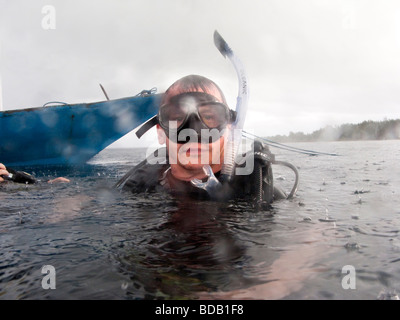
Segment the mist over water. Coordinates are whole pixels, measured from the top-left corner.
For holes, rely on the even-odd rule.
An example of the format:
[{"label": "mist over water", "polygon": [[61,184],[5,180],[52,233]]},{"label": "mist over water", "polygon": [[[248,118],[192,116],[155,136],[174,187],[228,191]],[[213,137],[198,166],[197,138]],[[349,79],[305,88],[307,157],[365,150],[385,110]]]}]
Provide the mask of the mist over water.
[{"label": "mist over water", "polygon": [[[299,169],[300,183],[297,195],[293,200],[276,202],[270,211],[255,212],[250,204],[239,202],[221,203],[174,199],[170,196],[157,194],[135,195],[111,190],[112,185],[134,165],[144,158],[146,149],[106,149],[82,167],[30,167],[25,170],[45,179],[57,176],[66,176],[72,180],[71,184],[29,186],[8,184],[0,186],[0,299],[231,299],[372,299],[392,297],[400,290],[400,212],[399,208],[400,176],[398,140],[385,141],[297,143],[293,146],[324,152],[336,153],[340,156],[309,156],[270,148],[278,160],[290,161]],[[273,166],[275,182],[290,191],[294,178],[291,171],[283,167]],[[41,285],[43,265],[53,265],[57,273],[55,290],[44,290]],[[342,288],[343,266],[354,266],[356,290]]]}]

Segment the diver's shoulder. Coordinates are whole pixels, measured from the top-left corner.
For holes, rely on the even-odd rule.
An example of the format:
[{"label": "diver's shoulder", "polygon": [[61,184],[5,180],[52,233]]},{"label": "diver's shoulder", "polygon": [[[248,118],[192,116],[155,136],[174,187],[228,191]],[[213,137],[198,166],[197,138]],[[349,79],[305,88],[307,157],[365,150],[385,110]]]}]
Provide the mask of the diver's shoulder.
[{"label": "diver's shoulder", "polygon": [[169,165],[165,164],[156,163],[154,164],[150,163],[145,160],[145,161],[134,167],[130,174],[126,177],[122,187],[123,190],[128,190],[134,193],[138,193],[147,192],[155,190],[159,183],[161,177],[163,173],[168,169]]}]

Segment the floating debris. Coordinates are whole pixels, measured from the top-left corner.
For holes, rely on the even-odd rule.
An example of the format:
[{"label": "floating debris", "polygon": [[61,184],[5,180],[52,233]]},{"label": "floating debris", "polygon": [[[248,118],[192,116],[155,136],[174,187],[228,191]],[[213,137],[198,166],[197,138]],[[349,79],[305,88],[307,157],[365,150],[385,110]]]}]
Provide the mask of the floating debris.
[{"label": "floating debris", "polygon": [[331,218],[327,217],[326,218],[318,219],[320,222],[336,222],[336,219]]},{"label": "floating debris", "polygon": [[361,194],[368,193],[371,191],[367,190],[368,191],[359,190],[361,191],[357,190],[353,192],[355,193],[353,194]]}]

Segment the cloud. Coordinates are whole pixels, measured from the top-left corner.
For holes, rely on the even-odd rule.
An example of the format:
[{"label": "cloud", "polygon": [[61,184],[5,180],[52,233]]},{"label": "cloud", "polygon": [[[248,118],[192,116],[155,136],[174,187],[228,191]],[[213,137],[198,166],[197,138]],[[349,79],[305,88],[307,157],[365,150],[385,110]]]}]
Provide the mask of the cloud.
[{"label": "cloud", "polygon": [[[0,0],[1,38],[0,70],[3,82],[3,104],[6,109],[36,107],[53,100],[71,103],[97,101],[105,99],[98,83],[103,84],[111,98],[130,96],[156,86],[161,93],[175,80],[187,74],[202,74],[216,81],[224,91],[231,107],[235,107],[238,87],[236,75],[230,63],[220,55],[213,45],[212,34],[216,28],[228,42],[244,63],[248,72],[250,89],[250,104],[246,126],[266,135],[281,134],[327,124],[331,120],[363,121],[370,116],[377,120],[388,116],[399,117],[400,86],[400,4],[395,1],[350,0],[346,1],[322,0],[216,1],[158,0],[112,1],[90,0],[82,1]],[[46,5],[53,5],[56,10],[56,30],[44,30],[41,25],[44,15],[41,10]]]}]

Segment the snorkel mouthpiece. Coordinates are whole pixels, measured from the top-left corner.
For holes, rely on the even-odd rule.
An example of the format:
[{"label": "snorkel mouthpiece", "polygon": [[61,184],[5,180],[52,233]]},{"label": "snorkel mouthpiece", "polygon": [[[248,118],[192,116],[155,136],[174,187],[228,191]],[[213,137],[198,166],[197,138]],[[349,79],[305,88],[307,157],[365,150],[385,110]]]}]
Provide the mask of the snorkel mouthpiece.
[{"label": "snorkel mouthpiece", "polygon": [[210,195],[215,195],[218,190],[220,189],[221,185],[219,181],[215,176],[210,166],[211,165],[205,165],[204,167],[203,165],[203,170],[206,175],[208,178],[206,182],[202,182],[201,180],[197,179],[192,179],[191,182],[195,187],[205,190]]}]

